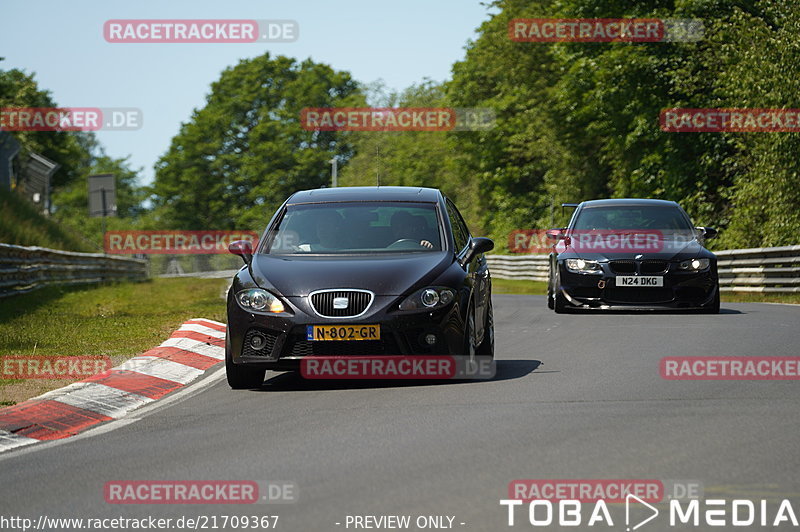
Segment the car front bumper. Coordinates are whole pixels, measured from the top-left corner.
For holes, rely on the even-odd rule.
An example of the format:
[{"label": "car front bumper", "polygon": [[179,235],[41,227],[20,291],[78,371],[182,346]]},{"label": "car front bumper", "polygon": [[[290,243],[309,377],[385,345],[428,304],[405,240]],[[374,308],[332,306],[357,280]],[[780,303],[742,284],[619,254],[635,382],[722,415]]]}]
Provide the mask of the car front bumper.
[{"label": "car front bumper", "polygon": [[653,275],[663,277],[663,287],[621,287],[616,285],[616,277],[622,275],[634,275],[634,273],[619,273],[612,270],[608,263],[601,263],[602,271],[597,273],[575,273],[568,270],[561,260],[559,267],[560,290],[567,302],[568,307],[578,309],[638,310],[701,309],[713,304],[719,289],[715,263],[705,270],[697,272],[678,270],[676,263],[670,263],[666,271],[659,273],[635,273],[644,276]]},{"label": "car front bumper", "polygon": [[[307,298],[285,298],[291,303],[293,315],[268,315],[245,311],[230,296],[228,302],[228,331],[227,346],[233,363],[274,370],[299,370],[301,360],[308,356],[375,356],[398,355],[461,355],[464,344],[464,324],[457,302],[433,311],[408,312],[390,311],[398,302],[398,296],[378,296],[366,314],[357,318],[321,318],[308,307]],[[338,325],[353,326],[367,325],[380,325],[380,340],[312,341],[307,340],[307,325]],[[252,338],[260,334],[266,341],[261,349],[252,348]],[[430,346],[424,339],[429,334],[436,335],[436,342]]]}]

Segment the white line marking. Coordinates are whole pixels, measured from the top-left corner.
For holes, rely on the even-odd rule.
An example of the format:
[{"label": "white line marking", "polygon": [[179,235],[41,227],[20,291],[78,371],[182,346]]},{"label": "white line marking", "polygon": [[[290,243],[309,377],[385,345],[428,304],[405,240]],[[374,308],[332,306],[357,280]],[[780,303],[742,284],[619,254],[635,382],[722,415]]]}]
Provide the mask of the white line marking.
[{"label": "white line marking", "polygon": [[118,366],[117,369],[122,370],[128,370],[183,384],[187,384],[202,375],[205,371],[176,362],[156,357],[144,356],[138,356]]},{"label": "white line marking", "polygon": [[186,321],[195,321],[204,322],[219,326],[225,327],[226,325],[225,323],[219,322],[212,320],[204,318],[193,318],[191,319]]},{"label": "white line marking", "polygon": [[31,444],[39,441],[37,445],[18,450],[12,453],[0,453],[0,461],[38,451],[43,449],[71,443],[75,441],[100,435],[133,423],[160,409],[169,407],[173,404],[196,395],[225,378],[225,367],[219,367],[200,381],[163,398],[147,405],[138,410],[136,417],[128,416],[121,419],[111,421],[68,438],[46,441],[32,440]]},{"label": "white line marking", "polygon": [[0,452],[11,449],[28,445],[39,442],[40,440],[14,434],[4,430],[0,430]]},{"label": "white line marking", "polygon": [[79,383],[83,385],[51,399],[76,407],[92,411],[117,419],[122,417],[128,412],[153,401],[153,399],[135,393],[129,392],[98,383]]},{"label": "white line marking", "polygon": [[184,324],[177,330],[182,331],[191,331],[210,336],[223,339],[225,338],[225,333],[199,324]]},{"label": "white line marking", "polygon": [[170,338],[161,344],[162,347],[176,347],[185,350],[220,360],[224,360],[224,348],[219,346],[212,345],[188,338]]}]

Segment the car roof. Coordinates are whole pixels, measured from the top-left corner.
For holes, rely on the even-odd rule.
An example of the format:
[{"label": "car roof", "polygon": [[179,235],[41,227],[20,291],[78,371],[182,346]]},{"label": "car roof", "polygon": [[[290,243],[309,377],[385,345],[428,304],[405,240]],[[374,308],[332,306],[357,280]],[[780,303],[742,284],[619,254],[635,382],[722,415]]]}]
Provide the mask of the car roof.
[{"label": "car roof", "polygon": [[628,206],[641,205],[665,207],[669,206],[672,207],[679,206],[676,202],[672,201],[656,199],[630,198],[622,198],[618,199],[611,199],[591,200],[585,201],[580,204],[581,208],[603,207],[612,206]]},{"label": "car roof", "polygon": [[358,201],[399,201],[422,202],[438,202],[440,194],[439,189],[420,187],[386,186],[364,186],[360,187],[347,187],[325,188],[301,191],[294,193],[287,202],[288,205],[304,203]]}]

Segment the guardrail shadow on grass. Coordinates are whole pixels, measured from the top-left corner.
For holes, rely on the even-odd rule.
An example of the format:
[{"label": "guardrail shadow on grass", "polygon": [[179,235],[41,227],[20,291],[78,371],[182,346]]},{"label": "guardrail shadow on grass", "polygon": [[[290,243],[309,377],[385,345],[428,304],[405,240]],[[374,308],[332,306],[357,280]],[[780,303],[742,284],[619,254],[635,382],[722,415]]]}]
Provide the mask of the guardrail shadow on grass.
[{"label": "guardrail shadow on grass", "polygon": [[329,391],[355,389],[399,388],[422,386],[433,386],[463,384],[478,385],[483,383],[517,379],[525,377],[541,366],[542,362],[538,360],[496,360],[496,375],[490,379],[397,379],[305,379],[301,376],[299,371],[280,373],[267,379],[261,387],[253,390],[262,392],[293,391]]}]

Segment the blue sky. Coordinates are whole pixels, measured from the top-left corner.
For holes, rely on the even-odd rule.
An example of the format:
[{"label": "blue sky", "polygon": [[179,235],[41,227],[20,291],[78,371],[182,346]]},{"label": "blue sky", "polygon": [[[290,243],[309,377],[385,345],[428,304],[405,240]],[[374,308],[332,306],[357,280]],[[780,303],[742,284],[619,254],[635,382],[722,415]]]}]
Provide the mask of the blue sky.
[{"label": "blue sky", "polygon": [[[475,37],[475,30],[490,14],[480,0],[282,0],[228,0],[224,1],[190,0],[85,0],[70,2],[47,0],[1,0],[0,5],[4,27],[0,34],[0,69],[19,68],[35,74],[40,87],[51,91],[56,102],[63,107],[134,107],[143,110],[144,127],[135,131],[98,131],[97,136],[111,157],[130,156],[133,168],[143,167],[143,182],[149,182],[153,175],[152,167],[194,108],[202,107],[210,86],[224,68],[267,51],[300,59],[309,58],[349,72],[358,80],[367,83],[382,79],[390,89],[401,89],[427,78],[439,81],[449,78],[452,63],[463,58],[466,41]],[[290,19],[299,23],[300,39],[291,43],[213,44],[111,44],[102,39],[103,22],[109,19]]]}]

